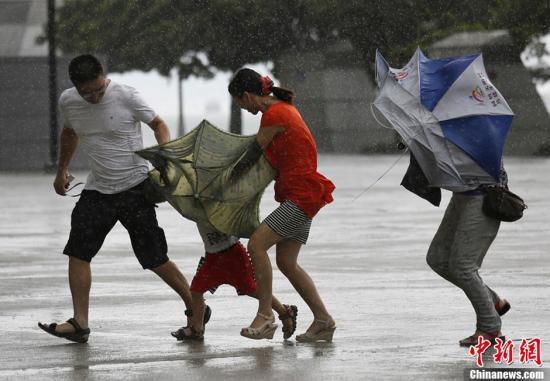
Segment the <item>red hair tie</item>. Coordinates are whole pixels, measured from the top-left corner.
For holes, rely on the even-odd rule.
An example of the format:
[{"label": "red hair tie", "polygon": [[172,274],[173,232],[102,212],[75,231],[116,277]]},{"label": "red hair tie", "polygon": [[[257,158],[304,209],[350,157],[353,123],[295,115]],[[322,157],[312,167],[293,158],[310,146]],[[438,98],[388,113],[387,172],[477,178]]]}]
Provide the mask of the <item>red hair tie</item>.
[{"label": "red hair tie", "polygon": [[272,85],[273,87],[273,82],[270,78],[269,76],[263,76],[261,77],[262,87],[262,94],[264,95],[268,95],[272,92],[271,89]]}]

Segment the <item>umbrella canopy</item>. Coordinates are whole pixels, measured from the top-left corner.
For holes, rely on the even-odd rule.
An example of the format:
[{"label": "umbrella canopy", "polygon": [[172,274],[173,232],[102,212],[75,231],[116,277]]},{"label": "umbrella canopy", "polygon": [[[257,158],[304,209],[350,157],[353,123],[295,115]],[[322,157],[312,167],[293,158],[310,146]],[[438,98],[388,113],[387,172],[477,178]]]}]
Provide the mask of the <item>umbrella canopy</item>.
[{"label": "umbrella canopy", "polygon": [[410,60],[402,69],[391,68],[377,50],[376,57],[376,79],[379,91],[373,106],[381,112],[406,143],[430,186],[442,188],[457,192],[468,191],[485,184],[495,184],[499,182],[504,143],[514,114],[503,97],[490,81],[485,70],[481,54],[439,59],[429,59],[418,49]]},{"label": "umbrella canopy", "polygon": [[259,205],[264,189],[274,179],[275,171],[263,156],[251,168],[247,173],[229,182],[229,174],[254,140],[256,136],[243,136],[221,131],[204,119],[194,130],[180,138],[136,152],[140,156],[150,161],[156,169],[152,170],[149,175],[154,185],[180,214],[189,219],[209,226],[223,233],[240,237],[249,237],[259,224]]}]

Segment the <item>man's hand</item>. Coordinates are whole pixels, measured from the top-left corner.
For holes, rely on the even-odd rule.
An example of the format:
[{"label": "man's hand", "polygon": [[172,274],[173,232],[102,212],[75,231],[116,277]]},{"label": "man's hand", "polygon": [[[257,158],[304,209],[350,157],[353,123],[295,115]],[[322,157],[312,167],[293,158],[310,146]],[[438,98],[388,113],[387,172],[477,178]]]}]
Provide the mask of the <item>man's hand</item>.
[{"label": "man's hand", "polygon": [[54,181],[53,185],[55,190],[57,194],[64,196],[69,186],[71,180],[70,177],[69,173],[66,169],[62,171],[58,172]]},{"label": "man's hand", "polygon": [[72,157],[79,143],[79,138],[75,131],[72,128],[65,126],[61,132],[60,145],[60,152],[57,175],[54,181],[54,188],[57,194],[64,196],[71,180],[68,169]]}]

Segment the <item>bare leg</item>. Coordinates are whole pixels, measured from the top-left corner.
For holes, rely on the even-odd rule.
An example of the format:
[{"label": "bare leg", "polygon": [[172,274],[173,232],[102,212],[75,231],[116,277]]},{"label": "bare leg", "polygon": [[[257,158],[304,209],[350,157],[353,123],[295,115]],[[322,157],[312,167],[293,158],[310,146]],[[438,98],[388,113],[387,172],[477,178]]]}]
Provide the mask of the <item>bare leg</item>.
[{"label": "bare leg", "polygon": [[[272,295],[272,309],[280,315],[282,315],[286,313],[286,309],[284,307],[276,297]],[[249,296],[253,298],[258,299],[258,296],[256,292],[255,293],[247,294],[247,296]]]},{"label": "bare leg", "polygon": [[203,293],[191,292],[192,296],[192,307],[193,315],[190,322],[191,326],[200,331],[204,329],[204,320],[205,304],[204,300]]},{"label": "bare leg", "polygon": [[188,320],[188,325],[184,328],[183,328],[185,336],[192,336],[193,334],[191,327],[195,329],[197,333],[204,332],[204,317],[205,305],[204,300],[203,293],[200,293],[192,291],[191,293],[192,297],[192,308],[193,314]]},{"label": "bare leg", "polygon": [[165,263],[152,269],[151,270],[155,273],[167,284],[181,297],[185,304],[187,309],[192,309],[192,298],[188,283],[186,279],[175,264],[170,260]]},{"label": "bare leg", "polygon": [[289,280],[295,289],[306,303],[311,310],[315,319],[308,329],[309,332],[315,333],[320,330],[326,328],[326,325],[318,321],[325,321],[330,326],[334,325],[334,320],[328,312],[320,296],[312,279],[297,263],[297,258],[302,245],[296,241],[286,239],[277,243],[276,255],[277,265],[280,270]]},{"label": "bare leg", "polygon": [[[169,260],[165,263],[150,270],[156,274],[178,294],[184,302],[187,309],[191,309],[192,303],[192,298],[188,282],[184,276],[175,264],[175,263]],[[191,324],[189,316],[187,319],[187,325]]]},{"label": "bare leg", "polygon": [[[288,312],[286,310],[285,308],[275,296],[272,296],[272,308],[279,316],[284,315]],[[292,325],[292,320],[290,317],[289,319],[285,319],[281,322],[283,323],[283,327],[289,329]],[[257,293],[252,293],[247,295],[253,298],[258,299]]]},{"label": "bare leg", "polygon": [[[91,270],[90,263],[74,257],[69,256],[68,271],[69,281],[72,298],[74,312],[73,316],[83,329],[88,328],[89,295],[91,286]],[[62,333],[75,331],[74,327],[68,323],[57,324],[56,331]]]},{"label": "bare leg", "polygon": [[272,296],[272,309],[276,311],[278,315],[282,315],[286,314],[286,310],[282,304],[280,302],[275,296]]},{"label": "bare leg", "polygon": [[[267,254],[267,250],[283,238],[266,225],[262,223],[253,234],[248,244],[248,250],[253,266],[256,280],[257,290],[256,294],[259,301],[258,313],[268,316],[272,316],[272,270],[271,263]],[[250,327],[257,328],[261,326],[266,320],[257,314]]]}]

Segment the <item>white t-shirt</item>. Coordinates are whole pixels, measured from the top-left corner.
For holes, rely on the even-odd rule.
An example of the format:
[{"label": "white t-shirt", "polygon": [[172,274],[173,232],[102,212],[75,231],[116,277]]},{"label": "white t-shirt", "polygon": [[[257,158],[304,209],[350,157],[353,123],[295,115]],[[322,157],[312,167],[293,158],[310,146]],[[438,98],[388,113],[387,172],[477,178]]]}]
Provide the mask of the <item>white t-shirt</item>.
[{"label": "white t-shirt", "polygon": [[234,236],[229,236],[203,224],[197,223],[198,230],[200,234],[203,241],[206,253],[216,253],[227,249],[235,244],[238,240],[238,238]]},{"label": "white t-shirt", "polygon": [[140,122],[149,123],[158,115],[145,102],[134,88],[110,81],[101,102],[97,104],[92,104],[83,99],[78,93],[75,87],[65,90],[61,95],[59,101],[60,109],[64,119],[65,126],[74,130],[80,139],[80,145],[88,157],[91,170],[86,182],[85,189],[94,190],[107,194],[112,194],[121,192],[131,188],[146,179],[149,168],[147,161],[133,152],[143,148],[143,140]]}]

